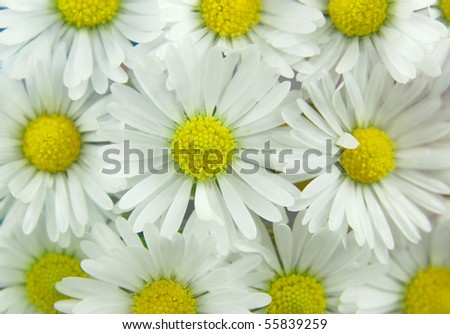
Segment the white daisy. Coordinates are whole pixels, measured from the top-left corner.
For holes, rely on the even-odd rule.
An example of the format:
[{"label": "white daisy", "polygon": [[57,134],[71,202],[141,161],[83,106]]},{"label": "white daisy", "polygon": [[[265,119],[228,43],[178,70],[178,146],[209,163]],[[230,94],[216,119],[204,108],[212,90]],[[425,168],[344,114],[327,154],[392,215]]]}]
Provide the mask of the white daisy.
[{"label": "white daisy", "polygon": [[29,235],[25,235],[19,228],[6,234],[5,229],[0,231],[0,313],[58,313],[53,305],[57,301],[68,298],[56,290],[55,283],[66,277],[72,276],[87,277],[80,267],[80,261],[85,257],[79,246],[79,240],[72,237],[69,243],[62,245],[49,240],[44,227],[40,226]]},{"label": "white daisy", "polygon": [[[350,226],[359,245],[367,244],[382,261],[387,259],[387,249],[394,249],[394,240],[399,241],[404,237],[415,244],[420,240],[420,231],[431,231],[431,226],[427,213],[441,214],[445,208],[445,199],[441,194],[450,194],[450,186],[443,173],[450,168],[450,142],[443,140],[449,136],[448,112],[441,109],[441,98],[429,93],[428,80],[420,78],[407,85],[395,83],[389,76],[382,65],[378,65],[367,75],[368,69],[357,71],[358,81],[352,74],[345,74],[342,83],[337,89],[328,74],[324,74],[322,82],[309,85],[306,90],[311,98],[312,106],[301,99],[297,99],[297,107],[285,108],[283,114],[287,123],[293,128],[290,135],[281,134],[277,139],[296,150],[286,161],[285,171],[291,178],[308,179],[318,176],[303,190],[297,210],[308,207],[303,223],[308,224],[311,233],[325,226],[333,230],[339,230],[344,239]],[[296,164],[303,164],[297,169]]]},{"label": "white daisy", "polygon": [[[427,16],[416,12],[430,5],[434,0],[409,1],[399,0],[297,0],[311,7],[320,9],[324,14],[327,20],[326,25],[318,30],[315,37],[321,49],[321,54],[312,58],[309,62],[317,69],[332,69],[339,73],[349,72],[361,58],[374,57],[383,63],[392,77],[398,82],[405,83],[415,78],[418,70],[423,71],[434,78],[440,74],[439,66],[431,59],[430,54],[438,41],[448,35],[445,25]],[[308,78],[300,72],[297,79],[302,81]]]},{"label": "white daisy", "polygon": [[[87,256],[87,258],[93,259],[97,259],[104,256],[108,256],[112,252],[119,251],[127,247],[137,246],[141,247],[143,243],[141,235],[133,232],[129,223],[122,217],[117,217],[114,223],[107,224],[99,223],[94,224],[90,230],[85,234],[81,242],[81,246],[84,252]],[[202,234],[201,236],[206,238],[206,234]]]},{"label": "white daisy", "polygon": [[442,69],[442,75],[439,77],[434,79],[430,79],[430,85],[432,86],[430,90],[432,94],[435,94],[442,97],[444,101],[444,108],[448,107],[450,102],[450,90],[449,92],[450,84],[450,62],[448,61],[450,54],[450,37],[441,41],[437,46],[432,55],[435,60],[439,63]]},{"label": "white daisy", "polygon": [[450,1],[448,0],[434,0],[430,1],[426,1],[429,7],[427,9],[430,16],[435,19],[439,20],[444,23],[448,27],[450,20]]},{"label": "white daisy", "polygon": [[350,312],[367,313],[405,313],[450,314],[450,254],[449,250],[450,234],[450,208],[448,208],[447,213],[436,226],[432,233],[424,236],[420,243],[407,245],[392,252],[389,271],[384,276],[377,280],[358,288],[351,288],[344,292],[341,299],[342,303],[341,308]]},{"label": "white daisy", "polygon": [[[114,168],[105,164],[105,173],[120,173],[129,175],[134,185],[118,202],[118,209],[122,211],[133,211],[129,218],[136,232],[142,231],[144,225],[155,222],[162,216],[162,235],[169,236],[178,230],[192,193],[194,197],[196,213],[202,221],[213,220],[216,224],[225,225],[227,233],[234,234],[235,226],[248,238],[255,238],[256,231],[250,211],[270,221],[281,221],[283,216],[280,206],[292,206],[299,193],[297,188],[277,175],[265,169],[261,149],[269,140],[273,130],[284,122],[278,107],[289,94],[290,82],[278,83],[278,73],[261,61],[259,52],[251,50],[241,55],[235,53],[223,57],[221,48],[215,47],[206,56],[198,56],[193,45],[186,38],[180,52],[174,45],[167,48],[166,60],[167,70],[162,70],[157,66],[155,58],[149,57],[134,69],[133,79],[136,89],[118,83],[112,86],[112,101],[109,105],[109,113],[127,125],[126,130],[100,131],[101,135],[118,144],[106,147],[104,155],[109,159],[116,159]],[[245,160],[238,153],[245,150],[250,153]],[[231,236],[219,235],[224,238]]]},{"label": "white daisy", "polygon": [[[306,73],[312,73],[312,67],[303,59],[320,53],[319,49],[311,37],[311,33],[324,24],[325,20],[320,11],[290,0],[197,0],[189,1],[165,0],[159,1],[162,9],[162,19],[167,22],[166,37],[170,40],[175,41],[185,36],[189,36],[201,50],[205,52],[215,45],[220,45],[226,50],[237,50],[249,45],[257,46],[259,50],[267,61],[279,70],[283,76],[292,78],[294,74],[289,64],[301,60],[302,65],[297,68]],[[153,50],[153,46],[149,47],[145,44],[141,44],[129,54],[131,58],[141,58],[148,50]]]},{"label": "white daisy", "polygon": [[295,219],[292,229],[287,224],[273,224],[275,248],[265,226],[259,221],[259,240],[252,241],[241,239],[236,242],[236,248],[243,252],[254,252],[264,257],[265,267],[260,269],[259,275],[266,278],[259,283],[255,282],[254,287],[269,294],[272,298],[271,303],[265,308],[263,312],[274,314],[306,314],[337,313],[340,295],[347,288],[360,285],[383,274],[387,268],[384,264],[361,265],[367,249],[359,247],[356,243],[351,241],[344,247],[338,234],[327,229],[322,229],[313,234],[309,233],[306,227],[302,226],[302,221],[305,213],[301,211]]},{"label": "white daisy", "polygon": [[169,238],[162,236],[154,225],[146,225],[143,232],[144,240],[140,241],[137,235],[132,236],[131,224],[119,219],[116,225],[120,235],[128,245],[110,250],[106,255],[93,259],[84,260],[80,266],[93,278],[66,278],[56,286],[59,291],[75,299],[57,302],[55,308],[66,313],[101,313],[172,314],[203,313],[247,313],[251,310],[263,307],[271,301],[266,294],[255,292],[247,286],[240,283],[261,261],[260,256],[249,256],[233,261],[215,255],[215,240],[210,237],[200,239],[192,234],[176,234]]},{"label": "white daisy", "polygon": [[64,43],[68,46],[68,61],[64,70],[64,84],[68,87],[71,98],[78,99],[87,91],[87,87],[91,85],[97,93],[104,94],[109,86],[109,80],[116,82],[126,82],[128,78],[126,71],[121,67],[127,53],[133,46],[133,42],[140,43],[153,41],[162,35],[163,24],[160,19],[160,11],[157,1],[130,0],[1,0],[0,6],[6,8],[0,12],[0,28],[6,28],[0,34],[0,59],[7,71],[16,78],[22,79],[33,69],[31,59],[36,57],[41,59],[47,50]]},{"label": "white daisy", "polygon": [[[228,235],[227,226],[224,224],[218,224],[217,221],[211,220],[202,220],[198,218],[197,213],[193,211],[186,223],[182,225],[183,233],[189,233],[200,236],[205,236],[210,234],[216,238],[217,242],[217,250],[219,254],[239,253],[236,249],[235,244],[237,238],[243,237],[238,233],[230,234],[230,238],[222,237]],[[289,219],[285,211],[286,210],[282,210],[282,222],[288,222]],[[258,220],[258,218],[252,216],[252,218]]]},{"label": "white daisy", "polygon": [[61,84],[66,60],[64,50],[58,49],[53,58],[46,62],[37,62],[35,70],[23,81],[15,81],[0,74],[0,98],[2,102],[0,108],[1,125],[0,138],[0,198],[5,198],[1,210],[0,217],[4,217],[4,225],[22,224],[25,234],[31,233],[39,221],[45,224],[51,241],[55,241],[70,229],[76,235],[81,237],[88,222],[104,221],[108,213],[113,207],[113,202],[107,194],[117,192],[125,187],[124,179],[107,177],[101,174],[102,159],[97,150],[105,141],[95,134],[100,123],[104,127],[114,127],[116,123],[105,111],[105,101],[99,101],[97,96],[91,89],[78,101],[70,100],[66,88]]}]

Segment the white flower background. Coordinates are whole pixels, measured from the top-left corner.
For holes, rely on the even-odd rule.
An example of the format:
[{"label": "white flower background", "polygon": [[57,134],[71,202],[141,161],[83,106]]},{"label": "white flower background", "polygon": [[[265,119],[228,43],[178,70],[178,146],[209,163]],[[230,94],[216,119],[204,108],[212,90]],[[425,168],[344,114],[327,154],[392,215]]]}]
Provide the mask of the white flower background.
[{"label": "white flower background", "polygon": [[254,313],[299,314],[314,313],[450,313],[450,100],[450,43],[449,38],[450,0],[0,0],[0,313]]}]

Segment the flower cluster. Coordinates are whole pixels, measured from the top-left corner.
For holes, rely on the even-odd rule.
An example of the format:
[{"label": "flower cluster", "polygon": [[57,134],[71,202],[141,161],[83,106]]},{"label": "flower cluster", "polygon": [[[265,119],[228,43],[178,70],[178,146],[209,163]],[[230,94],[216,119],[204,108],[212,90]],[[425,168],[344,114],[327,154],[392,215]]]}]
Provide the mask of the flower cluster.
[{"label": "flower cluster", "polygon": [[444,0],[49,0],[0,0],[0,313],[134,313],[138,314],[237,313],[450,313],[450,206],[446,197],[450,195],[450,43],[449,39],[450,1]]}]

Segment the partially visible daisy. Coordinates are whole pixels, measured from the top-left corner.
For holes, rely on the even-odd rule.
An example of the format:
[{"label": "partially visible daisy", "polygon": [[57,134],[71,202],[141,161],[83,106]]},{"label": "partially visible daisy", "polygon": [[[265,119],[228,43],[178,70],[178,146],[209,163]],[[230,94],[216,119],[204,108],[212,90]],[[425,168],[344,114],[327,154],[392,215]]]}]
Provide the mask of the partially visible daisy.
[{"label": "partially visible daisy", "polygon": [[[237,252],[235,245],[235,241],[242,236],[235,231],[231,234],[226,230],[228,229],[227,225],[218,223],[217,221],[212,220],[203,220],[199,219],[195,211],[193,211],[186,223],[183,226],[183,233],[191,233],[195,235],[201,236],[205,236],[209,234],[213,235],[216,238],[217,242],[216,246],[219,253],[222,254],[227,254],[231,252]],[[289,219],[287,215],[285,210],[281,210],[282,217],[282,222],[288,222]],[[252,219],[258,220],[258,218],[252,215]],[[228,238],[222,237],[228,235],[230,236]]]},{"label": "partially visible daisy", "polygon": [[[170,41],[175,41],[188,35],[201,50],[205,52],[215,45],[220,45],[226,50],[237,50],[249,45],[256,46],[268,62],[279,70],[284,77],[293,77],[294,73],[290,67],[290,63],[301,61],[302,65],[297,69],[310,74],[313,68],[303,59],[318,54],[320,51],[310,34],[325,23],[325,19],[320,11],[290,0],[204,0],[184,1],[170,0],[168,1],[159,1],[162,9],[162,19],[168,23],[166,27],[166,36]],[[139,58],[145,53],[147,48],[146,44],[140,44],[129,56]],[[150,45],[150,50],[154,49]]]},{"label": "partially visible daisy", "polygon": [[300,212],[293,223],[292,229],[286,224],[274,224],[273,227],[275,246],[274,246],[265,226],[259,221],[259,239],[254,241],[244,240],[236,240],[236,247],[242,252],[247,252],[259,254],[264,257],[265,268],[260,269],[261,277],[266,276],[265,280],[254,284],[255,288],[270,295],[273,300],[263,311],[272,314],[308,314],[337,313],[340,295],[347,288],[360,285],[383,274],[387,268],[382,264],[362,264],[366,249],[360,247],[352,240],[344,247],[338,234],[323,228],[312,235],[302,224],[305,212]]},{"label": "partially visible daisy", "polygon": [[[427,16],[416,12],[430,5],[434,0],[414,1],[392,0],[297,0],[310,7],[320,9],[327,19],[326,24],[317,31],[315,38],[318,42],[322,52],[310,60],[313,68],[320,69],[334,70],[338,73],[345,73],[353,69],[360,59],[375,56],[377,60],[383,63],[392,77],[398,82],[405,83],[415,78],[419,69],[434,78],[440,74],[440,67],[429,57],[437,42],[448,35],[445,25]],[[309,77],[299,72],[298,79],[302,81]],[[300,62],[300,68],[304,64]]]},{"label": "partially visible daisy", "polygon": [[68,48],[68,61],[65,67],[63,81],[72,99],[80,99],[88,90],[88,86],[92,86],[97,93],[102,94],[106,92],[109,86],[109,80],[116,82],[126,82],[128,78],[126,71],[121,67],[127,53],[135,43],[153,42],[161,36],[164,25],[160,19],[160,10],[157,1],[129,0],[26,0],[22,1],[10,0],[1,0],[0,6],[5,7],[0,14],[0,28],[5,28],[0,34],[0,57],[6,70],[16,78],[24,78],[33,68],[32,58],[42,58],[47,50],[64,43]]},{"label": "partially visible daisy", "polygon": [[105,111],[104,101],[98,101],[98,96],[90,89],[79,101],[73,101],[69,98],[67,90],[61,83],[66,62],[65,52],[60,47],[47,62],[38,62],[35,71],[31,72],[24,81],[15,81],[0,73],[0,98],[2,102],[0,108],[1,125],[0,138],[0,198],[5,198],[1,208],[0,218],[4,216],[5,229],[8,225],[22,224],[25,234],[31,233],[39,222],[46,225],[50,240],[55,241],[69,230],[81,238],[88,222],[104,221],[113,207],[113,202],[107,193],[114,193],[124,188],[126,183],[123,179],[107,177],[101,173],[102,160],[98,150],[105,141],[96,134],[100,123],[105,127],[120,127]]},{"label": "partially visible daisy", "polygon": [[251,211],[270,221],[281,221],[283,216],[281,208],[292,206],[299,195],[299,190],[281,177],[267,169],[261,150],[270,140],[273,130],[284,122],[278,107],[283,101],[291,99],[289,82],[278,83],[279,74],[260,59],[258,51],[250,50],[243,54],[233,53],[224,58],[221,48],[215,47],[206,55],[198,55],[188,39],[184,39],[178,50],[174,45],[167,48],[166,61],[167,70],[161,70],[153,57],[148,57],[134,68],[133,81],[136,89],[118,83],[112,86],[111,102],[108,109],[112,116],[126,124],[127,130],[99,131],[115,144],[104,148],[106,153],[117,149],[117,160],[122,159],[117,173],[127,174],[133,185],[120,199],[117,206],[120,211],[133,210],[129,218],[135,232],[141,231],[146,224],[152,224],[162,217],[162,235],[169,236],[179,229],[189,201],[192,195],[194,199],[196,214],[202,220],[226,226],[227,235],[220,234],[220,238],[228,238],[237,228],[249,239],[256,237],[256,232]]},{"label": "partially visible daisy", "polygon": [[428,12],[432,18],[439,20],[444,23],[448,28],[450,21],[450,1],[448,0],[433,0],[431,1],[427,1],[428,5],[429,5],[428,10]]},{"label": "partially visible daisy", "polygon": [[84,252],[87,256],[87,258],[96,259],[107,255],[111,252],[118,251],[130,246],[142,246],[142,241],[139,235],[133,232],[132,231],[129,225],[123,217],[117,217],[114,224],[112,223],[108,224],[98,223],[93,224],[92,228],[83,236],[83,240],[81,242],[81,246]]},{"label": "partially visible daisy", "polygon": [[103,256],[93,259],[84,260],[80,266],[93,278],[66,278],[57,285],[57,289],[62,293],[75,299],[57,302],[56,309],[66,313],[100,313],[173,314],[212,313],[246,313],[265,306],[270,302],[270,298],[265,294],[253,291],[250,287],[240,282],[260,264],[261,260],[260,256],[246,256],[234,261],[216,255],[215,241],[212,237],[200,238],[192,234],[174,234],[170,238],[162,236],[154,225],[146,225],[143,232],[144,240],[140,242],[137,234],[130,240],[132,234],[131,225],[120,219],[120,236],[130,244],[125,247],[113,248]]},{"label": "partially visible daisy", "polygon": [[442,74],[440,77],[433,79],[429,79],[431,87],[431,93],[442,97],[444,101],[444,105],[443,108],[448,108],[450,101],[450,62],[448,61],[450,54],[450,37],[441,41],[437,46],[432,55],[435,60],[441,66],[442,70]]},{"label": "partially visible daisy", "polygon": [[[285,108],[283,112],[287,123],[292,127],[291,134],[276,138],[297,150],[286,162],[285,171],[293,178],[297,175],[302,180],[315,178],[302,192],[302,204],[295,209],[308,208],[302,224],[308,224],[311,233],[325,226],[333,230],[339,230],[344,239],[350,226],[359,245],[367,244],[376,254],[379,259],[387,260],[387,251],[394,248],[395,242],[404,238],[416,244],[421,238],[420,231],[431,231],[430,214],[442,214],[445,208],[444,194],[450,194],[450,185],[442,173],[450,168],[450,142],[442,140],[448,137],[450,131],[448,111],[441,110],[441,97],[430,93],[427,79],[419,78],[407,85],[395,83],[380,64],[365,76],[368,70],[355,72],[355,76],[346,73],[342,83],[337,89],[327,73],[320,83],[309,84],[307,89],[312,105],[301,99],[297,99],[297,107]],[[296,163],[304,163],[300,168],[295,168]]]},{"label": "partially visible daisy", "polygon": [[424,235],[423,239],[417,244],[412,244],[396,249],[391,253],[390,269],[384,276],[365,285],[360,287],[351,288],[344,292],[341,299],[342,303],[341,308],[350,312],[371,313],[450,314],[450,253],[449,249],[450,233],[450,218],[448,210],[446,215],[439,222],[431,234]]},{"label": "partially visible daisy", "polygon": [[79,247],[79,239],[73,238],[66,244],[55,243],[49,240],[44,227],[40,226],[29,235],[24,235],[21,229],[17,228],[7,234],[3,228],[0,232],[0,313],[48,313],[52,314],[57,313],[53,303],[68,298],[56,290],[55,284],[63,278],[72,276],[87,277],[80,267],[80,262],[85,256]]}]

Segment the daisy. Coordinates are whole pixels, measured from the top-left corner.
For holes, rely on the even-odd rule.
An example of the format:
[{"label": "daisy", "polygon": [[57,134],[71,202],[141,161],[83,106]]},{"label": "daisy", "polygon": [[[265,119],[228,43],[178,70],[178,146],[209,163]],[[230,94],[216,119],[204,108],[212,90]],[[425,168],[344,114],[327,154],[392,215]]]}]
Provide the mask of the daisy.
[{"label": "daisy", "polygon": [[442,69],[442,75],[437,78],[429,80],[431,85],[430,92],[437,95],[442,97],[444,101],[444,108],[448,107],[449,103],[450,95],[449,86],[450,88],[450,62],[448,61],[450,54],[450,37],[441,41],[437,46],[432,55],[435,60],[439,63]]},{"label": "daisy", "polygon": [[431,1],[427,1],[429,7],[427,8],[430,15],[433,19],[436,19],[442,22],[446,25],[448,26],[450,21],[450,1],[448,0],[433,0]]},{"label": "daisy", "polygon": [[192,234],[175,234],[170,237],[163,237],[154,225],[146,225],[143,232],[144,240],[140,241],[137,235],[132,236],[131,225],[123,220],[118,220],[117,225],[120,235],[129,244],[125,247],[112,248],[106,255],[82,261],[81,266],[92,278],[66,278],[57,285],[57,289],[62,293],[75,299],[57,302],[55,308],[66,313],[177,314],[210,313],[247,313],[251,310],[263,307],[269,303],[271,299],[265,294],[256,292],[240,282],[261,262],[260,256],[247,256],[234,261],[215,255],[215,241],[212,237],[200,238]]},{"label": "daisy", "polygon": [[79,246],[79,240],[75,238],[64,244],[56,243],[49,240],[44,227],[40,226],[27,236],[19,229],[6,233],[4,229],[0,231],[0,313],[58,313],[54,307],[54,303],[67,297],[58,292],[55,287],[55,283],[66,277],[87,277],[80,267],[80,261],[85,257]]},{"label": "daisy", "polygon": [[447,209],[447,213],[437,225],[431,234],[424,235],[423,239],[417,244],[411,244],[395,250],[391,256],[390,269],[383,277],[378,280],[357,288],[351,288],[344,292],[341,299],[342,303],[341,308],[352,312],[365,313],[386,313],[439,314],[450,314],[450,254],[448,245],[450,238],[450,210]]},{"label": "daisy", "polygon": [[[170,41],[175,41],[188,35],[204,53],[215,45],[220,45],[226,50],[237,50],[249,45],[257,46],[264,57],[271,65],[278,69],[283,76],[292,78],[294,73],[290,67],[290,63],[301,61],[302,66],[298,66],[299,70],[309,73],[313,71],[304,58],[317,55],[320,51],[310,34],[325,23],[322,13],[318,10],[290,0],[197,0],[189,1],[165,0],[159,2],[162,9],[162,20],[168,23],[166,27],[166,38]],[[141,44],[129,54],[131,58],[142,58],[148,49],[152,50],[153,46],[149,47],[145,44]]]},{"label": "daisy", "polygon": [[0,12],[0,28],[5,28],[0,34],[0,59],[6,69],[13,77],[22,79],[33,69],[31,60],[35,57],[42,59],[48,49],[64,44],[68,47],[68,61],[64,69],[64,85],[69,88],[69,96],[74,99],[80,99],[88,90],[88,86],[92,86],[97,93],[102,94],[106,92],[109,86],[109,80],[116,82],[126,82],[128,78],[126,71],[121,67],[127,53],[135,43],[151,42],[161,38],[163,24],[160,20],[160,11],[157,1],[133,0],[38,0],[1,0],[0,6],[6,8]]},{"label": "daisy", "polygon": [[259,236],[257,240],[252,241],[241,239],[236,242],[236,248],[242,252],[257,253],[264,257],[265,268],[260,268],[259,274],[267,278],[254,286],[257,289],[270,295],[272,299],[271,303],[264,309],[264,313],[275,314],[309,314],[336,313],[338,308],[340,295],[346,288],[363,284],[382,275],[386,269],[384,264],[363,265],[359,263],[364,261],[366,250],[360,247],[354,242],[349,242],[345,248],[342,243],[339,235],[327,229],[322,229],[313,234],[309,233],[306,227],[302,226],[302,222],[305,212],[300,212],[295,219],[292,229],[286,224],[274,224],[273,229],[275,246],[274,246],[265,226],[259,221],[258,228]]},{"label": "daisy", "polygon": [[267,170],[261,153],[264,143],[268,143],[273,129],[284,123],[278,106],[289,96],[290,82],[279,83],[276,71],[261,61],[259,53],[251,49],[242,55],[234,53],[224,57],[221,48],[215,46],[207,55],[199,56],[190,42],[185,38],[179,50],[174,46],[167,47],[166,62],[167,70],[162,70],[153,57],[148,57],[134,69],[133,82],[136,88],[118,84],[112,86],[111,103],[107,106],[111,115],[126,124],[126,130],[99,132],[115,144],[106,147],[104,151],[108,161],[114,161],[115,168],[105,163],[105,173],[128,175],[133,186],[122,197],[116,206],[119,211],[133,211],[129,218],[135,232],[141,232],[145,224],[154,223],[162,216],[162,235],[169,236],[178,230],[192,194],[197,215],[203,221],[213,221],[217,224],[225,225],[228,236],[221,234],[221,238],[230,237],[238,229],[248,238],[255,238],[256,232],[251,211],[270,221],[281,221],[283,216],[281,208],[293,205],[300,191],[281,177]]},{"label": "daisy", "polygon": [[58,49],[53,58],[46,62],[38,62],[35,70],[23,81],[15,81],[0,73],[0,98],[2,102],[0,108],[1,125],[0,138],[0,198],[4,198],[0,214],[4,219],[5,228],[10,225],[21,224],[25,234],[30,234],[39,222],[46,225],[50,240],[55,241],[70,229],[76,236],[81,237],[88,222],[104,221],[113,207],[113,200],[107,195],[125,188],[124,179],[107,177],[101,173],[102,160],[97,151],[105,141],[95,133],[100,124],[104,127],[115,127],[116,122],[106,113],[103,103],[91,89],[79,101],[73,101],[69,98],[67,90],[61,83],[65,66],[65,53],[63,49]]},{"label": "daisy", "polygon": [[[450,166],[450,142],[444,139],[449,136],[448,111],[441,109],[441,98],[430,93],[427,79],[419,78],[410,84],[404,85],[396,83],[388,76],[383,66],[378,64],[368,75],[364,67],[355,72],[359,79],[350,74],[345,74],[341,85],[337,89],[326,72],[321,82],[308,85],[307,89],[312,105],[299,98],[296,107],[284,108],[283,113],[286,121],[292,128],[291,135],[282,134],[276,139],[295,148],[294,154],[287,158],[284,170],[294,180],[297,175],[300,180],[315,178],[303,191],[298,205],[295,209],[309,208],[303,220],[303,224],[309,224],[309,229],[312,233],[325,226],[332,230],[338,230],[344,239],[350,226],[359,245],[367,244],[381,260],[387,260],[387,251],[394,248],[394,242],[405,238],[410,242],[417,243],[421,236],[420,231],[431,231],[431,226],[428,214],[442,214],[445,208],[445,199],[441,194],[450,194],[449,182],[443,174]],[[302,162],[301,168],[295,167]]]},{"label": "daisy", "polygon": [[[446,27],[441,23],[417,12],[431,4],[434,0],[413,1],[389,0],[298,0],[310,7],[320,9],[326,17],[326,24],[317,31],[315,38],[318,42],[322,53],[309,61],[315,69],[332,69],[339,73],[345,73],[351,70],[360,59],[373,57],[384,64],[392,77],[398,82],[405,83],[416,77],[418,69],[433,77],[440,75],[439,66],[431,59],[430,54],[438,41],[448,35]],[[308,78],[300,72],[297,79],[302,81]],[[293,64],[294,69],[298,68]]]}]

